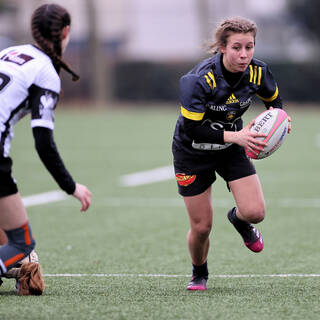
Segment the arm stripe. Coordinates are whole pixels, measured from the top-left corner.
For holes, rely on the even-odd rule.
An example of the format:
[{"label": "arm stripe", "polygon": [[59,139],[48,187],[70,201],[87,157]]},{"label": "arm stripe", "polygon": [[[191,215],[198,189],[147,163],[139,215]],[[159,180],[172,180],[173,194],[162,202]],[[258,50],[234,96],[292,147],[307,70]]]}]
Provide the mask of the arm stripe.
[{"label": "arm stripe", "polygon": [[203,119],[205,113],[204,112],[202,113],[193,112],[189,111],[182,106],[181,107],[181,113],[184,117],[188,119],[193,120],[199,121]]},{"label": "arm stripe", "polygon": [[262,70],[262,67],[258,67],[258,80],[257,84],[260,85],[261,85]]},{"label": "arm stripe", "polygon": [[254,76],[253,83],[256,83],[257,73],[257,66],[254,66]]},{"label": "arm stripe", "polygon": [[213,86],[211,82],[210,81],[210,80],[207,75],[203,76],[205,77],[206,81],[212,90],[213,90]]},{"label": "arm stripe", "polygon": [[214,89],[216,87],[216,83],[215,78],[212,72],[209,72],[208,74],[211,79],[212,79]]},{"label": "arm stripe", "polygon": [[270,102],[274,100],[278,97],[279,91],[278,92],[278,87],[276,87],[275,93],[269,98],[264,98],[260,96],[257,94],[258,97],[262,100],[268,102]]}]

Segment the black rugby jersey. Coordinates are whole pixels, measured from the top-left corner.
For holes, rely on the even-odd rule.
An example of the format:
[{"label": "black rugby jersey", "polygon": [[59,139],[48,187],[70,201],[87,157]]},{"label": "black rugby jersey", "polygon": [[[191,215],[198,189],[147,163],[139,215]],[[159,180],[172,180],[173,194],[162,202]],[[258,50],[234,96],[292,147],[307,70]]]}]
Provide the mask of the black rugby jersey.
[{"label": "black rugby jersey", "polygon": [[[180,94],[181,112],[178,119],[174,133],[173,146],[174,151],[182,151],[182,153],[195,154],[199,155],[210,152],[223,149],[231,145],[224,144],[223,135],[224,130],[229,131],[238,131],[242,129],[243,125],[241,117],[248,109],[254,96],[258,96],[265,104],[267,108],[270,106],[277,108],[282,108],[282,103],[278,91],[278,87],[268,66],[263,62],[253,58],[250,64],[240,77],[238,82],[232,86],[227,83],[223,73],[222,58],[222,54],[219,53],[203,61],[180,79]],[[192,136],[188,130],[189,125],[196,127],[201,131],[201,127],[210,127],[210,137],[205,140],[204,136],[208,136],[208,129],[206,134],[202,134],[202,140],[196,141]]]}]

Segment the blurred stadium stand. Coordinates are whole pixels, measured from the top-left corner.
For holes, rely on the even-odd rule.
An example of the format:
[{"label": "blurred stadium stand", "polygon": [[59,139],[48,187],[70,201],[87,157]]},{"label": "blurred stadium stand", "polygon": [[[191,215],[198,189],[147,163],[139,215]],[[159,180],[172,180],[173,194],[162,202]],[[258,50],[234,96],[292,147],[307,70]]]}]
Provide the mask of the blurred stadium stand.
[{"label": "blurred stadium stand", "polygon": [[[256,21],[259,28],[257,39],[256,57],[269,63],[278,82],[283,98],[290,101],[319,102],[320,98],[313,86],[320,81],[320,65],[317,52],[312,44],[291,22],[287,7],[287,0],[272,2],[268,0],[245,0],[241,1],[229,0],[220,1],[198,0],[107,0],[54,0],[65,7],[72,13],[72,35],[70,44],[65,54],[65,60],[82,75],[80,82],[74,85],[67,75],[63,74],[63,100],[97,100],[96,88],[103,80],[103,87],[107,93],[103,99],[110,101],[131,101],[135,102],[152,101],[178,101],[178,79],[195,64],[208,55],[204,46],[205,42],[211,39],[213,30],[222,19],[237,15],[244,16]],[[47,1],[39,0],[0,0],[0,26],[3,34],[0,40],[0,49],[14,43],[31,42],[29,26],[31,13],[38,6]],[[90,9],[93,16],[89,16]]]}]

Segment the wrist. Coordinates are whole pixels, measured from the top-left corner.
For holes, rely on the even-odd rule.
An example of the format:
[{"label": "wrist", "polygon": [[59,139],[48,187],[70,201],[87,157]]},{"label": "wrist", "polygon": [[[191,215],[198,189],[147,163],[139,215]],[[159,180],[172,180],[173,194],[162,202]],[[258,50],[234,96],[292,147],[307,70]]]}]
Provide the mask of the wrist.
[{"label": "wrist", "polygon": [[75,195],[74,194],[76,190],[76,183],[73,181],[71,181],[69,185],[64,188],[64,190],[67,194],[71,195]]},{"label": "wrist", "polygon": [[224,131],[224,137],[223,135],[224,141],[224,143],[235,143],[236,132],[230,131]]}]

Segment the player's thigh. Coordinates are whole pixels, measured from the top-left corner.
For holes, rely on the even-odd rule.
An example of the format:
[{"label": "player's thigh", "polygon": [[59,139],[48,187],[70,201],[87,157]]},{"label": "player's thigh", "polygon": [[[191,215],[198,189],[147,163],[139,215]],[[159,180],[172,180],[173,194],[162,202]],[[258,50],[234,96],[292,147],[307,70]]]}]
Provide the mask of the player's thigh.
[{"label": "player's thigh", "polygon": [[265,214],[265,203],[262,189],[261,184],[259,178],[257,174],[254,174],[235,180],[229,182],[229,186],[232,192],[238,209],[243,217],[259,221],[263,219]]},{"label": "player's thigh", "polygon": [[28,219],[27,214],[25,209],[15,181],[12,176],[12,159],[9,157],[4,157],[0,156],[0,228],[7,230],[11,230],[19,227],[26,223]]},{"label": "player's thigh", "polygon": [[28,219],[26,211],[23,205],[21,197],[19,193],[18,193],[4,197],[0,197],[0,228],[7,230],[11,230],[19,227],[26,223]]}]

